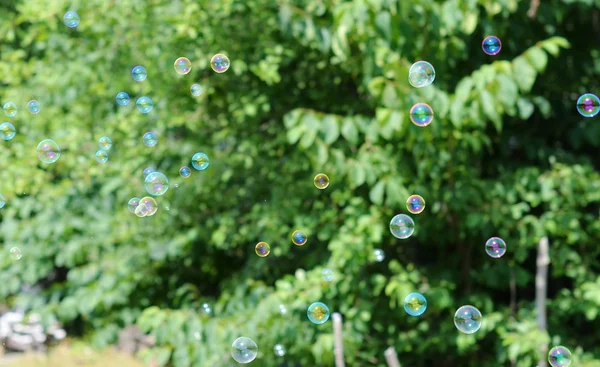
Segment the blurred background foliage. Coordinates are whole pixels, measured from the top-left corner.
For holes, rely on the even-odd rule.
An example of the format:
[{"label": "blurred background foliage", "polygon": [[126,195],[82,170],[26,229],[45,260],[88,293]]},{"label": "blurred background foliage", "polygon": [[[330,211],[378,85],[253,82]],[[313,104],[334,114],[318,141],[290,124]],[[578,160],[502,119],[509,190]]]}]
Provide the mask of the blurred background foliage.
[{"label": "blurred background foliage", "polygon": [[[0,238],[4,247],[0,263],[0,296],[9,303],[65,323],[71,335],[82,335],[99,347],[115,343],[119,329],[134,323],[157,338],[157,346],[140,357],[174,367],[235,365],[228,355],[232,340],[243,335],[256,340],[260,351],[254,364],[262,366],[332,366],[333,342],[331,322],[318,326],[307,322],[306,307],[319,300],[343,315],[345,358],[348,366],[384,366],[383,350],[394,345],[404,366],[533,366],[539,361],[539,343],[569,346],[579,366],[600,366],[600,329],[599,169],[600,123],[578,116],[574,105],[579,94],[600,90],[600,0],[543,0],[534,17],[529,17],[530,1],[509,0],[351,0],[180,0],[60,1],[26,0],[0,2],[0,100],[16,102],[20,113],[10,120],[17,128],[17,137],[0,144],[0,191],[8,201],[0,213]],[[150,165],[169,176],[171,188],[157,200],[161,208],[155,216],[141,219],[127,211],[128,198],[145,195],[141,170]],[[543,235],[550,238],[548,334],[537,330],[534,296],[537,243]],[[415,217],[416,232],[408,241],[392,238],[387,226],[392,216],[405,211],[406,198],[416,192],[428,201],[425,212]],[[461,335],[453,325],[453,312],[463,304],[475,304],[485,316],[484,327],[473,336]],[[417,60],[431,61],[437,72],[434,85],[418,90],[408,84],[408,67]],[[36,160],[35,146],[44,138],[54,139],[64,151],[57,163],[48,166]],[[416,101],[430,104],[436,113],[433,123],[424,129],[410,124],[407,112]],[[430,305],[420,318],[409,317],[401,307],[405,296],[412,291],[422,291]],[[177,171],[199,150],[211,157],[209,169],[182,180]],[[482,245],[493,234],[507,240],[508,254],[497,261],[486,256]],[[105,135],[114,140],[108,163],[100,165],[93,160],[98,138]],[[212,54],[225,52],[233,62],[228,73],[216,74],[208,66]],[[482,53],[481,40],[491,33],[501,38],[504,47],[497,57]],[[193,61],[193,72],[182,77],[174,72],[173,61],[182,55]],[[144,94],[154,99],[154,110],[146,116],[135,110],[135,99]],[[310,234],[306,247],[293,246],[289,234],[299,227]],[[66,10],[77,10],[82,24],[70,30],[61,21]],[[323,192],[313,187],[312,178],[321,171],[329,175],[332,184]],[[148,80],[134,83],[129,72],[139,63],[148,69]],[[266,259],[254,255],[254,245],[261,240],[270,243],[273,251]],[[158,132],[159,144],[152,149],[141,144],[144,131]],[[115,104],[115,94],[127,91],[133,100],[126,108]],[[42,102],[40,115],[27,114],[26,103],[32,98]],[[192,98],[188,87],[196,81],[205,88],[202,97]],[[326,266],[335,272],[333,283],[323,283],[320,274]],[[385,250],[386,260],[378,264],[371,256],[375,247]],[[276,357],[271,349],[279,342],[288,349],[285,358]],[[17,245],[23,252],[23,258],[15,262],[7,251]]]}]

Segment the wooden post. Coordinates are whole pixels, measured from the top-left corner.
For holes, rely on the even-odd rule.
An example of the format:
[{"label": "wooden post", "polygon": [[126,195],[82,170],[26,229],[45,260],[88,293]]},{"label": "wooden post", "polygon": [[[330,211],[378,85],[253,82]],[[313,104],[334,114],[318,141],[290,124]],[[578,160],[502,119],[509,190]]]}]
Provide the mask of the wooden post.
[{"label": "wooden post", "polygon": [[343,344],[342,333],[342,318],[341,314],[336,312],[332,316],[333,325],[334,343],[334,347],[335,367],[345,367],[344,360]]},{"label": "wooden post", "polygon": [[[538,252],[536,266],[537,264],[536,283],[536,301],[537,321],[539,330],[545,333],[547,329],[546,303],[547,289],[548,266],[550,262],[549,253],[549,245],[547,237],[542,237],[538,245]],[[547,367],[547,358],[548,348],[547,344],[542,344],[539,349],[542,355],[538,365],[540,367]]]},{"label": "wooden post", "polygon": [[398,360],[397,354],[394,348],[395,347],[390,347],[385,350],[384,355],[385,356],[388,367],[401,367],[401,366]]}]

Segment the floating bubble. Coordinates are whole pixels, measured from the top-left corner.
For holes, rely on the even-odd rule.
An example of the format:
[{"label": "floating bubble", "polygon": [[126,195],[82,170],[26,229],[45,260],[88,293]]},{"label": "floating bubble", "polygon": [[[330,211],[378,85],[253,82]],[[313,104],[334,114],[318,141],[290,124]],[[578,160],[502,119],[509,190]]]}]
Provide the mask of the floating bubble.
[{"label": "floating bubble", "polygon": [[480,311],[475,307],[470,305],[466,305],[460,307],[456,312],[454,318],[454,322],[457,329],[462,332],[466,334],[472,334],[478,331],[482,324],[482,315]]},{"label": "floating bubble", "polygon": [[423,295],[419,293],[413,292],[406,297],[404,301],[404,308],[407,313],[412,316],[420,316],[426,311],[427,307],[427,300]]},{"label": "floating bubble", "polygon": [[17,247],[12,247],[9,251],[10,255],[13,260],[20,260],[22,257],[22,251]]},{"label": "floating bubble", "polygon": [[12,102],[8,102],[4,104],[3,107],[4,112],[7,117],[12,117],[16,116],[17,112],[18,112],[16,104]]},{"label": "floating bubble", "polygon": [[407,200],[407,209],[410,213],[414,214],[418,214],[422,212],[424,210],[425,206],[425,201],[421,196],[417,195],[411,195]]},{"label": "floating bubble", "polygon": [[318,325],[325,323],[329,319],[330,313],[329,309],[324,303],[320,302],[314,302],[308,307],[307,314],[309,320],[313,323]]},{"label": "floating bubble", "polygon": [[37,114],[40,112],[41,108],[41,107],[40,103],[36,100],[30,100],[27,105],[28,111],[32,114]]},{"label": "floating bubble", "polygon": [[143,142],[145,146],[150,147],[154,147],[157,143],[158,139],[157,134],[156,134],[153,132],[146,132],[143,136]]},{"label": "floating bubble", "polygon": [[226,55],[222,54],[215,54],[211,59],[210,63],[211,67],[215,72],[219,73],[223,73],[229,69],[230,65],[230,61],[229,59]]},{"label": "floating bubble", "polygon": [[102,149],[99,149],[95,154],[95,158],[98,163],[102,164],[107,162],[109,157],[108,152]]},{"label": "floating bubble", "polygon": [[497,55],[501,50],[502,46],[502,44],[499,38],[495,36],[488,36],[483,40],[482,45],[483,52],[491,56]]},{"label": "floating bubble", "polygon": [[202,307],[203,311],[205,314],[210,315],[212,312],[212,310],[209,304],[207,303],[203,303]]},{"label": "floating bubble", "polygon": [[237,362],[242,364],[246,364],[252,362],[256,358],[258,351],[258,347],[256,343],[252,339],[245,337],[238,337],[233,343],[231,349],[231,355],[233,359]]},{"label": "floating bubble", "polygon": [[186,178],[190,177],[191,173],[191,169],[187,166],[182,166],[179,171],[181,177]]},{"label": "floating bubble", "polygon": [[179,57],[181,58],[176,59],[174,63],[174,67],[176,72],[179,74],[183,75],[187,74],[191,71],[192,67],[190,60],[184,57]]},{"label": "floating bubble", "polygon": [[140,82],[144,81],[147,77],[147,73],[146,69],[142,66],[135,66],[132,70],[132,76],[134,80]]},{"label": "floating bubble", "polygon": [[384,261],[385,257],[385,254],[383,250],[379,249],[374,249],[373,254],[375,261],[380,262]]},{"label": "floating bubble", "polygon": [[286,352],[286,351],[285,347],[280,344],[276,344],[274,347],[274,354],[279,357],[281,357],[285,356]]},{"label": "floating bubble", "polygon": [[137,197],[132,197],[128,202],[128,208],[131,213],[135,213],[136,208],[139,206],[140,202],[141,199]]},{"label": "floating bubble", "polygon": [[287,309],[285,305],[281,304],[279,306],[279,310],[282,315],[288,314],[287,313]]},{"label": "floating bubble", "polygon": [[151,167],[146,167],[148,168],[145,168],[143,172],[143,175],[144,181],[148,175],[153,172],[157,172],[156,171],[155,169]]},{"label": "floating bubble", "polygon": [[429,62],[425,61],[417,61],[410,67],[409,72],[409,82],[413,87],[420,88],[428,86],[432,84],[435,79],[435,69]]},{"label": "floating bubble", "polygon": [[269,255],[270,253],[270,247],[268,243],[260,241],[255,247],[255,250],[256,254],[260,257],[265,257]]},{"label": "floating bubble", "polygon": [[292,234],[292,241],[295,245],[300,246],[304,246],[307,242],[307,236],[304,231],[299,230],[295,230]]},{"label": "floating bubble", "polygon": [[600,111],[600,98],[592,93],[587,93],[580,96],[577,101],[577,109],[579,113],[583,116],[588,118],[596,116]]},{"label": "floating bubble", "polygon": [[322,279],[327,282],[331,282],[333,280],[334,276],[334,274],[332,270],[327,268],[322,271]]},{"label": "floating bubble", "polygon": [[138,110],[142,113],[146,114],[152,111],[153,107],[153,103],[151,99],[150,98],[146,96],[141,96],[136,102],[136,106]]},{"label": "floating bubble", "polygon": [[104,136],[100,138],[98,142],[100,149],[102,149],[106,151],[110,150],[112,146],[112,141],[109,137],[105,136]]},{"label": "floating bubble", "polygon": [[203,170],[207,169],[209,165],[209,158],[205,153],[201,152],[196,152],[193,156],[191,160],[192,165],[194,169],[202,171]]},{"label": "floating bubble", "polygon": [[5,204],[6,206],[6,201],[5,197],[1,194],[0,195],[0,209],[4,208]]},{"label": "floating bubble", "polygon": [[549,363],[553,367],[567,367],[571,365],[572,361],[572,355],[569,349],[563,346],[555,346],[549,351],[548,358]]},{"label": "floating bubble", "polygon": [[14,125],[9,122],[3,122],[0,126],[0,136],[3,140],[8,141],[14,138],[16,134],[16,130],[14,126]]},{"label": "floating bubble", "polygon": [[143,197],[135,210],[135,214],[139,217],[150,216],[154,215],[157,212],[158,208],[157,202],[151,197]]},{"label": "floating bubble", "polygon": [[36,148],[37,156],[41,162],[49,164],[56,162],[59,158],[61,154],[60,148],[56,142],[50,139],[45,139],[40,142]]},{"label": "floating bubble", "polygon": [[417,103],[411,108],[409,116],[411,121],[417,126],[424,127],[428,125],[432,122],[434,115],[433,109],[427,104],[423,103]]},{"label": "floating bubble", "polygon": [[329,177],[326,174],[320,173],[314,177],[314,184],[317,188],[322,190],[328,187],[330,183]]},{"label": "floating bubble", "polygon": [[191,95],[197,97],[199,96],[203,93],[203,89],[201,85],[199,84],[193,84],[190,88]]},{"label": "floating bubble", "polygon": [[410,237],[414,233],[415,225],[414,221],[408,215],[402,214],[398,214],[391,219],[390,226],[390,230],[394,237],[401,239],[406,239]]},{"label": "floating bubble", "polygon": [[120,106],[124,106],[128,105],[130,101],[130,97],[128,93],[124,92],[119,92],[116,96],[116,101]]},{"label": "floating bubble", "polygon": [[506,244],[504,240],[498,237],[492,237],[487,240],[485,246],[485,250],[488,255],[493,258],[499,258],[503,256],[506,252]]},{"label": "floating bubble", "polygon": [[72,28],[74,28],[78,26],[80,22],[80,18],[78,14],[76,12],[72,11],[67,11],[69,12],[66,12],[63,18],[64,23],[67,27]]},{"label": "floating bubble", "polygon": [[146,191],[150,194],[154,196],[158,196],[162,195],[167,192],[168,188],[169,188],[168,179],[165,175],[159,172],[151,172],[145,179],[145,185]]}]

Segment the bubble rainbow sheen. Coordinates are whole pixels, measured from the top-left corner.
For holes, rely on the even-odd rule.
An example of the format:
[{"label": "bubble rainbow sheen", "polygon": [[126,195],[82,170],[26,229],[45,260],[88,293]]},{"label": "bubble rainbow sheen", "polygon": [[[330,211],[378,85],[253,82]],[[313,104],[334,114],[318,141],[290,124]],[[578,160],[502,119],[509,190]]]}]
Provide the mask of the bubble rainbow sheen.
[{"label": "bubble rainbow sheen", "polygon": [[486,242],[485,246],[485,250],[488,255],[493,258],[499,258],[503,256],[506,252],[507,247],[505,242],[502,238],[496,237],[490,237]]},{"label": "bubble rainbow sheen", "polygon": [[485,54],[492,56],[494,56],[498,54],[501,50],[502,46],[502,44],[499,38],[495,36],[491,35],[492,36],[485,37],[483,41],[482,42],[482,48]]},{"label": "bubble rainbow sheen", "polygon": [[394,216],[390,222],[390,230],[394,237],[401,239],[406,239],[410,237],[414,232],[415,228],[415,224],[412,218],[407,215],[403,214],[399,214]]},{"label": "bubble rainbow sheen", "polygon": [[416,103],[411,109],[409,113],[410,119],[414,124],[420,127],[424,127],[429,125],[433,121],[434,113],[433,109],[428,104],[422,103]]},{"label": "bubble rainbow sheen", "polygon": [[255,247],[255,253],[260,257],[265,257],[269,255],[270,253],[270,247],[268,243],[262,241],[258,243],[257,243]]},{"label": "bubble rainbow sheen", "polygon": [[407,210],[412,214],[419,214],[424,211],[425,205],[425,200],[419,195],[411,195],[407,200],[406,204],[407,206]]},{"label": "bubble rainbow sheen", "polygon": [[324,303],[320,302],[314,302],[308,307],[307,312],[307,316],[310,321],[315,324],[319,325],[325,323],[329,319],[330,313],[329,309]]},{"label": "bubble rainbow sheen", "polygon": [[594,94],[587,93],[580,96],[577,101],[577,110],[583,117],[590,118],[596,116],[600,111],[600,98]]},{"label": "bubble rainbow sheen", "polygon": [[572,362],[572,355],[569,349],[563,346],[555,346],[550,350],[548,354],[548,358],[549,364],[553,367],[569,367]]},{"label": "bubble rainbow sheen", "polygon": [[175,60],[174,64],[174,68],[177,73],[181,75],[183,75],[187,74],[191,71],[192,67],[190,60],[184,57],[180,57]]},{"label": "bubble rainbow sheen", "polygon": [[40,161],[47,164],[55,163],[60,157],[61,153],[60,149],[57,143],[50,139],[46,139],[41,141],[38,145],[36,149],[37,156]]},{"label": "bubble rainbow sheen", "polygon": [[230,65],[230,61],[228,57],[226,55],[222,54],[215,54],[211,59],[210,63],[211,67],[215,72],[219,73],[223,73],[227,71],[229,69]]},{"label": "bubble rainbow sheen", "polygon": [[478,331],[481,327],[483,318],[481,312],[475,307],[470,305],[466,305],[460,307],[456,312],[454,318],[454,323],[457,329],[463,333],[468,334],[472,334]]},{"label": "bubble rainbow sheen", "polygon": [[313,181],[315,186],[316,187],[321,190],[323,190],[329,186],[330,182],[329,178],[326,174],[322,173],[320,173],[315,176]]},{"label": "bubble rainbow sheen", "polygon": [[146,176],[144,185],[148,193],[154,196],[160,196],[166,193],[169,187],[169,182],[167,177],[163,173],[159,172],[153,172]]},{"label": "bubble rainbow sheen", "polygon": [[302,246],[306,244],[307,242],[307,236],[304,231],[299,230],[295,230],[291,235],[293,244],[297,246]]},{"label": "bubble rainbow sheen", "polygon": [[431,85],[435,79],[435,70],[433,66],[429,62],[420,60],[416,62],[410,67],[409,72],[409,83],[414,87],[418,88],[422,88]]},{"label": "bubble rainbow sheen", "polygon": [[128,202],[128,209],[131,213],[135,213],[136,208],[139,206],[140,202],[141,199],[137,197],[132,197]]}]

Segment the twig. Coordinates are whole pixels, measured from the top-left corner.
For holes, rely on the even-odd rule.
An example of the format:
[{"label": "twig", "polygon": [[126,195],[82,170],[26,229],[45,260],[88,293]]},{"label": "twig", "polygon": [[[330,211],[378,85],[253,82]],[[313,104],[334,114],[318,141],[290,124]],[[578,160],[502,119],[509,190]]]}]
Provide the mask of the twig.
[{"label": "twig", "polygon": [[540,4],[540,0],[531,0],[530,7],[527,13],[527,15],[530,17],[528,18],[534,19],[536,16],[538,8]]},{"label": "twig", "polygon": [[[510,271],[510,280],[509,284],[510,288],[510,299],[511,319],[514,321],[517,315],[517,289],[515,272],[514,267],[511,266]],[[512,367],[517,367],[517,362],[516,358],[511,358],[510,361]]]},{"label": "twig", "polygon": [[397,354],[394,348],[395,347],[390,347],[385,350],[384,355],[386,359],[388,366],[389,367],[401,367],[401,366],[398,360]]},{"label": "twig", "polygon": [[333,327],[334,341],[334,345],[335,367],[345,367],[344,360],[343,344],[342,333],[342,318],[341,314],[336,312],[332,314]]},{"label": "twig", "polygon": [[[547,292],[547,286],[548,266],[550,262],[549,254],[549,245],[547,236],[540,239],[538,247],[536,282],[536,299],[537,321],[539,330],[545,333],[547,329],[546,302]],[[545,343],[540,346],[540,351],[542,354],[541,358],[537,365],[540,367],[547,367],[546,356],[548,352],[548,347]]]}]

